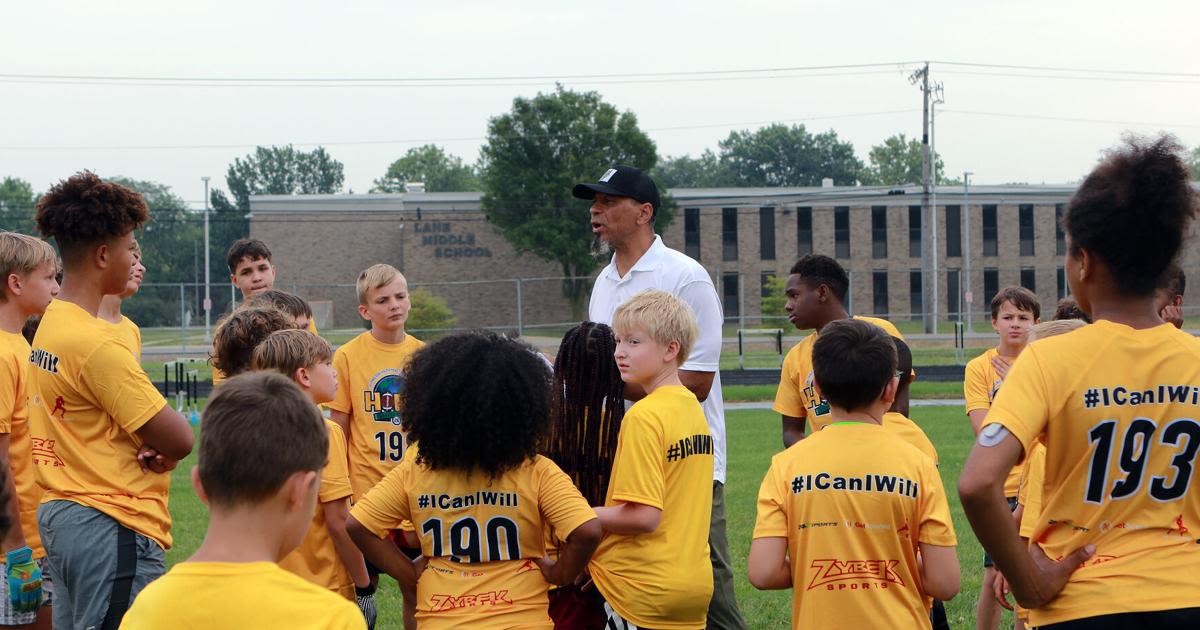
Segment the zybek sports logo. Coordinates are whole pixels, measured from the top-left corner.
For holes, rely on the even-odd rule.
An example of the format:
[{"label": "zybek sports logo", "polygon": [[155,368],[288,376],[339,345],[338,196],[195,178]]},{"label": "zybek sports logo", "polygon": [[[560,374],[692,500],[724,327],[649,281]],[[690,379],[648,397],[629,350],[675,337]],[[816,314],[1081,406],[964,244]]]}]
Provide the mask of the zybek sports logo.
[{"label": "zybek sports logo", "polygon": [[398,427],[401,423],[401,414],[399,410],[399,398],[404,388],[404,380],[401,370],[393,368],[389,368],[376,373],[369,382],[368,389],[363,392],[363,410],[370,415],[375,422],[389,422]]},{"label": "zybek sports logo", "polygon": [[891,584],[904,586],[904,582],[894,568],[900,563],[896,560],[858,560],[814,559],[810,566],[815,572],[806,590],[811,590],[824,586],[828,590],[868,590],[872,588],[887,588]]}]

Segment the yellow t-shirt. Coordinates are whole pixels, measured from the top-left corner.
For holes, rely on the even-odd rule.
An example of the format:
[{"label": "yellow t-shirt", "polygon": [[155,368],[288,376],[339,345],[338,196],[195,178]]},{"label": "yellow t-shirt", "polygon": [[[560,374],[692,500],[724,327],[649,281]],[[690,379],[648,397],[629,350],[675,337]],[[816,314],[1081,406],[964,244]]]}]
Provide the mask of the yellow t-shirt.
[{"label": "yellow t-shirt", "polygon": [[28,370],[31,348],[21,334],[0,331],[0,432],[9,434],[10,443],[8,456],[18,503],[20,525],[27,544],[33,551],[34,558],[45,557],[45,551],[41,543],[37,519],[37,508],[40,503],[42,491],[35,478],[28,420]]},{"label": "yellow t-shirt", "polygon": [[1018,502],[1024,506],[1019,531],[1020,536],[1026,538],[1032,538],[1042,507],[1043,488],[1045,472],[1045,462],[1046,450],[1043,444],[1037,442],[1032,448],[1022,467],[1021,480],[1018,493]]},{"label": "yellow t-shirt", "polygon": [[167,507],[170,475],[142,471],[135,456],[141,441],[133,434],[167,404],[124,343],[114,337],[111,325],[70,302],[56,299],[49,304],[34,340],[29,369],[30,429],[37,480],[45,491],[41,501],[68,500],[96,509],[168,549],[171,545],[171,517]]},{"label": "yellow t-shirt", "polygon": [[176,565],[163,576],[152,582],[139,593],[121,622],[120,630],[160,630],[164,628],[183,630],[202,630],[248,628],[276,628],[326,630],[366,630],[365,619],[356,605],[269,562],[230,563],[187,561]]},{"label": "yellow t-shirt", "polygon": [[127,317],[122,314],[120,323],[105,322],[114,328],[116,338],[129,347],[136,359],[140,362],[142,355],[142,341],[139,327]]},{"label": "yellow t-shirt", "polygon": [[[782,366],[780,383],[778,387],[773,408],[778,414],[805,419],[810,435],[828,424],[830,408],[827,402],[819,397],[815,390],[812,363],[812,347],[818,337],[819,332],[813,332],[795,345],[787,354]],[[904,338],[895,326],[886,320],[870,317],[855,316],[856,319],[877,325],[894,338],[903,340]]]},{"label": "yellow t-shirt", "polygon": [[[1000,355],[995,348],[991,348],[967,363],[965,370],[964,387],[965,408],[968,414],[972,411],[990,408],[1004,381],[998,375],[992,365],[992,360]],[[1005,480],[1004,491],[1006,497],[1016,497],[1020,482],[1021,466],[1015,466],[1009,473]]]},{"label": "yellow t-shirt", "polygon": [[336,551],[325,520],[324,503],[348,499],[352,495],[346,461],[346,446],[343,431],[336,423],[325,420],[329,436],[328,462],[323,471],[318,496],[319,503],[305,538],[301,545],[279,562],[279,566],[323,587],[354,600],[354,584],[347,568]]},{"label": "yellow t-shirt", "polygon": [[987,422],[1005,426],[1029,452],[1039,437],[1046,447],[1042,506],[1031,538],[1052,558],[1059,558],[1087,544],[1096,544],[1096,555],[1071,575],[1063,591],[1047,605],[1032,612],[1031,622],[1037,626],[1102,615],[1200,606],[1196,577],[1200,559],[1200,494],[1194,474],[1200,429],[1200,340],[1167,324],[1141,331],[1103,319],[1080,329],[1032,343],[1014,365],[990,411]]},{"label": "yellow t-shirt", "polygon": [[653,533],[634,535],[606,534],[589,564],[590,573],[601,594],[623,618],[641,627],[668,629],[679,628],[703,628],[713,587],[708,541],[714,459],[713,442],[700,404],[689,390],[681,386],[661,386],[629,408],[622,421],[605,506],[631,502],[657,507],[662,511],[660,523]]},{"label": "yellow t-shirt", "polygon": [[552,461],[540,455],[490,481],[484,473],[467,474],[456,470],[434,471],[416,463],[411,453],[351,509],[352,516],[381,539],[404,521],[411,521],[419,534],[422,554],[431,560],[418,581],[417,621],[421,628],[552,628],[547,610],[549,586],[534,560],[543,556],[545,532],[549,528],[568,533],[597,516],[570,480]]},{"label": "yellow t-shirt", "polygon": [[339,348],[334,355],[333,364],[338,376],[338,389],[334,400],[328,404],[329,409],[350,414],[350,431],[348,437],[349,474],[355,500],[359,499],[401,461],[406,447],[406,437],[400,426],[399,396],[405,386],[402,371],[412,355],[425,344],[409,334],[400,344],[387,344],[377,341],[368,330]]},{"label": "yellow t-shirt", "polygon": [[787,537],[792,577],[793,600],[792,627],[907,628],[930,626],[917,560],[919,543],[950,547],[957,545],[941,476],[931,460],[914,447],[902,443],[879,425],[860,423],[833,424],[775,455],[759,490],[754,538]]},{"label": "yellow t-shirt", "polygon": [[936,466],[939,462],[938,452],[922,428],[912,420],[897,412],[886,412],[882,420],[884,428],[931,458]]}]

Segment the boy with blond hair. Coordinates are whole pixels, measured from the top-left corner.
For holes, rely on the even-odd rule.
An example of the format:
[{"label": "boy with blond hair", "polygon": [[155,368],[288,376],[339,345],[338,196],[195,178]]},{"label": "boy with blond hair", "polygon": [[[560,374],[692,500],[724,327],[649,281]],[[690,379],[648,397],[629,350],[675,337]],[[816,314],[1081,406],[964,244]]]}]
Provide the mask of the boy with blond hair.
[{"label": "boy with blond hair", "polygon": [[[279,566],[358,603],[370,627],[374,627],[376,612],[374,593],[361,553],[346,532],[346,522],[349,515],[351,490],[349,480],[345,437],[340,427],[329,420],[324,420],[329,436],[328,462],[322,476],[315,515],[303,543],[280,561]],[[332,366],[333,351],[327,341],[305,330],[281,330],[273,333],[254,349],[253,368],[257,370],[275,370],[291,378],[315,405],[326,403],[336,395],[337,375]]]},{"label": "boy with blond hair", "polygon": [[624,382],[642,387],[648,394],[632,405],[623,417],[605,504],[595,510],[606,535],[590,563],[591,576],[602,598],[609,627],[703,628],[713,588],[713,577],[708,545],[714,453],[712,437],[697,397],[681,383],[678,374],[699,332],[692,310],[679,298],[662,290],[650,290],[637,294],[617,308],[612,323],[618,342],[614,357]]},{"label": "boy with blond hair", "polygon": [[38,509],[38,525],[55,585],[54,627],[63,630],[115,624],[141,589],[164,572],[164,550],[172,545],[169,505],[170,470],[191,451],[195,435],[187,421],[167,404],[128,348],[112,334],[112,325],[97,317],[102,296],[124,291],[134,264],[134,231],[148,220],[148,207],[139,193],[85,171],[53,186],[37,203],[36,222],[41,234],[55,238],[65,269],[59,295],[48,306],[32,345],[29,370],[30,430],[37,481],[45,491]]},{"label": "boy with blond hair", "polygon": [[812,348],[816,386],[830,406],[831,424],[775,456],[759,490],[757,519],[748,561],[749,582],[759,589],[793,589],[792,628],[928,628],[930,624],[925,596],[944,601],[953,598],[959,590],[959,569],[948,502],[937,470],[931,458],[897,438],[881,425],[898,389],[896,347],[884,329],[859,320],[840,320],[825,326]]},{"label": "boy with blond hair", "polygon": [[345,630],[366,628],[361,614],[351,602],[276,565],[283,557],[301,544],[312,521],[318,497],[321,474],[328,456],[328,433],[317,408],[292,381],[276,373],[256,372],[230,377],[216,392],[205,410],[197,463],[190,476],[197,495],[209,507],[210,519],[205,538],[195,553],[145,589],[120,623],[123,630],[170,628],[300,628]]},{"label": "boy with blond hair", "polygon": [[105,295],[101,300],[98,316],[102,319],[114,325],[117,337],[129,346],[135,357],[140,361],[142,353],[142,340],[139,327],[121,312],[122,302],[137,293],[143,281],[146,268],[142,261],[142,251],[135,240],[134,262],[127,285],[121,293]]},{"label": "boy with blond hair", "polygon": [[[1040,321],[1040,304],[1035,294],[1024,287],[1010,286],[1002,289],[993,297],[990,304],[992,325],[999,337],[999,344],[970,361],[966,366],[963,386],[967,413],[974,431],[977,436],[990,407],[1014,362],[1026,346],[1030,329]],[[976,609],[976,630],[996,630],[1000,622],[1001,610],[992,595],[997,574],[991,557],[984,553],[984,574]],[[1004,489],[1011,509],[1015,509],[1021,469],[1015,466],[1005,478]]]},{"label": "boy with blond hair", "polygon": [[42,492],[35,479],[28,423],[28,370],[31,347],[21,333],[24,322],[30,317],[41,315],[58,292],[56,255],[49,244],[31,236],[10,232],[0,232],[0,377],[0,467],[8,471],[6,501],[2,505],[3,514],[17,516],[2,543],[5,553],[5,575],[17,578],[15,582],[0,578],[0,625],[22,625],[38,623],[38,627],[50,628],[52,587],[45,566],[45,553],[38,532],[36,511]]}]

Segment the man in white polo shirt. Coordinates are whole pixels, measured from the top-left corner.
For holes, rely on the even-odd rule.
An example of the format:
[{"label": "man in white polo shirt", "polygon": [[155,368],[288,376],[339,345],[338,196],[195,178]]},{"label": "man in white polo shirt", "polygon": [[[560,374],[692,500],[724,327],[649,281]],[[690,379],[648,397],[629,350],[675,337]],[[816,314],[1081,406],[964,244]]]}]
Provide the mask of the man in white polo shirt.
[{"label": "man in white polo shirt", "polygon": [[[654,219],[660,205],[660,199],[655,182],[638,168],[618,165],[606,171],[596,183],[575,185],[573,196],[593,200],[590,215],[593,232],[598,240],[608,244],[614,253],[612,260],[596,279],[589,306],[589,318],[593,321],[611,325],[614,312],[624,301],[645,290],[658,289],[672,293],[691,305],[699,325],[699,335],[688,358],[679,371],[680,380],[700,400],[713,439],[715,455],[712,514],[709,543],[714,575],[714,591],[708,613],[708,628],[744,630],[746,626],[736,603],[726,535],[723,490],[726,468],[726,446],[724,413],[719,371],[723,315],[711,276],[699,263],[682,253],[666,247],[654,230]],[[646,394],[627,382],[625,389],[626,399],[637,400]]]}]

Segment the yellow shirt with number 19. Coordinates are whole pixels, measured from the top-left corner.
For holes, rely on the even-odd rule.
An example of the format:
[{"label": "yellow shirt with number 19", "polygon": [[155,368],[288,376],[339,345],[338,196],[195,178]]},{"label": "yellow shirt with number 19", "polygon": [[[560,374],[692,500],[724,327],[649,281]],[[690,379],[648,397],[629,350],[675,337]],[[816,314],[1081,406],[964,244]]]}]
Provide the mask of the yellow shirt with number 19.
[{"label": "yellow shirt with number 19", "polygon": [[1072,574],[1063,590],[1046,605],[1030,612],[1032,625],[1041,626],[1109,614],[1200,607],[1196,576],[1200,561],[1200,490],[1195,471],[1200,438],[1200,340],[1167,324],[1140,330],[1101,319],[1089,326],[1031,343],[1011,369],[988,414],[987,423],[1005,426],[1030,454],[1039,438],[1046,447],[1042,502],[1030,540],[1054,559],[1092,543],[1096,554]]},{"label": "yellow shirt with number 19", "polygon": [[403,369],[416,351],[425,344],[409,334],[399,344],[388,344],[378,341],[368,330],[341,346],[334,355],[333,364],[338,376],[338,389],[334,400],[326,405],[332,410],[350,415],[348,442],[349,473],[354,499],[358,500],[402,460],[407,443],[400,425],[402,416],[398,400],[404,387]]}]

